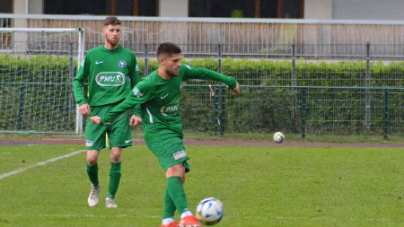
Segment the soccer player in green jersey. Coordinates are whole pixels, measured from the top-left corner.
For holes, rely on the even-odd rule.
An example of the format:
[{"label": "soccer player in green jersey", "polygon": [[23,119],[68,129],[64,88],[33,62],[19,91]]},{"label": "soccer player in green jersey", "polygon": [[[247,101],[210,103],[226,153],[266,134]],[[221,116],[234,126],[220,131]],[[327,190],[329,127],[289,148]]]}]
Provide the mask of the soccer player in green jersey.
[{"label": "soccer player in green jersey", "polygon": [[[80,114],[86,117],[105,114],[123,101],[135,85],[140,80],[139,71],[135,54],[128,49],[124,48],[118,44],[122,31],[120,27],[121,23],[119,19],[115,17],[107,17],[103,23],[102,33],[105,41],[104,45],[99,46],[89,50],[81,66],[74,79],[73,85],[75,100],[79,107]],[[122,149],[132,145],[130,126],[135,126],[141,122],[141,118],[135,115],[129,115],[129,111],[125,111],[114,123],[107,126],[92,124],[89,118],[87,118],[85,131],[87,155],[87,166],[86,170],[92,186],[88,201],[89,206],[93,207],[97,205],[99,201],[98,197],[101,187],[98,177],[98,160],[100,151],[106,147],[107,135],[110,149],[110,159],[111,165],[109,175],[110,177],[108,194],[106,200],[106,207],[117,207],[115,201],[115,197],[119,184],[121,176],[121,157]],[[88,97],[84,94],[83,87],[87,80],[89,85],[88,92]],[[134,110],[134,114],[140,115],[140,110]]]},{"label": "soccer player in green jersey", "polygon": [[[167,180],[167,186],[164,197],[163,221],[160,227],[194,227],[201,226],[189,210],[183,185],[185,181],[185,173],[189,171],[188,157],[183,144],[182,121],[179,112],[181,89],[181,83],[186,80],[191,79],[213,80],[222,82],[226,84],[232,89],[234,94],[239,94],[240,90],[237,81],[232,77],[221,74],[207,69],[199,68],[193,68],[184,64],[181,65],[181,49],[176,45],[172,43],[164,43],[158,46],[157,57],[159,64],[159,68],[137,84],[130,95],[120,104],[106,114],[97,116],[91,117],[91,121],[96,124],[107,125],[113,124],[114,120],[126,110],[139,105],[141,106],[141,115],[143,122],[145,141],[150,150],[156,155],[161,166],[165,172]],[[178,225],[174,220],[174,214],[177,209],[181,216],[181,220]]]}]

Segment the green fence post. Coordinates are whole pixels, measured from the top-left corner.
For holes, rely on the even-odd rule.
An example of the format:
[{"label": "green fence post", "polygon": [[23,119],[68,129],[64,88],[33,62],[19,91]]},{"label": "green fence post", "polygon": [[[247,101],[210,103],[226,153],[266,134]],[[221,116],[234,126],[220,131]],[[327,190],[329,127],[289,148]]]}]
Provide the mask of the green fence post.
[{"label": "green fence post", "polygon": [[384,108],[384,139],[388,139],[388,135],[389,121],[389,92],[387,88],[385,91]]},{"label": "green fence post", "polygon": [[24,116],[24,111],[25,93],[25,85],[21,85],[20,90],[20,96],[19,105],[18,114],[17,127],[20,131],[21,130],[24,128],[24,124],[23,120]]},{"label": "green fence post", "polygon": [[144,73],[143,77],[149,76],[148,75],[148,70],[149,72],[148,67],[148,42],[145,42],[144,45],[145,50],[144,55],[145,53],[144,62],[144,66],[143,75]]},{"label": "green fence post", "polygon": [[71,41],[69,41],[69,78],[75,79],[74,78],[74,69],[73,62],[74,64],[73,57],[73,47],[74,43]]},{"label": "green fence post", "polygon": [[226,92],[227,86],[221,86],[221,112],[220,119],[221,135],[224,135],[226,130],[227,123],[226,104]]},{"label": "green fence post", "polygon": [[214,86],[214,120],[214,135],[218,135],[219,127],[221,123],[220,121],[219,114],[219,90],[218,86]]},{"label": "green fence post", "polygon": [[[366,133],[369,134],[371,126],[371,90],[369,89],[365,89],[365,115],[366,129]],[[368,41],[366,44],[366,63],[365,82],[365,87],[367,87],[367,88],[371,86],[371,77],[370,72],[371,74],[370,67],[370,44]]]},{"label": "green fence post", "polygon": [[291,86],[292,86],[291,90],[294,98],[293,99],[293,103],[291,117],[293,119],[297,116],[297,105],[296,107],[297,98],[296,100],[297,94],[297,88],[296,90],[297,83],[297,79],[296,60],[296,43],[292,42],[291,45],[291,58],[292,62],[291,67],[292,67],[291,78]]},{"label": "green fence post", "polygon": [[291,44],[291,50],[292,66],[292,70],[291,78],[292,86],[292,90],[293,92],[295,88],[293,87],[297,86],[297,79],[296,62],[296,45],[293,41]]},{"label": "green fence post", "polygon": [[222,73],[222,49],[221,51],[222,47],[222,43],[219,42],[218,45],[218,72],[221,73]]},{"label": "green fence post", "polygon": [[307,108],[306,97],[307,93],[306,95],[308,89],[306,88],[302,88],[301,93],[301,135],[303,139],[305,138],[306,126],[306,112]]}]

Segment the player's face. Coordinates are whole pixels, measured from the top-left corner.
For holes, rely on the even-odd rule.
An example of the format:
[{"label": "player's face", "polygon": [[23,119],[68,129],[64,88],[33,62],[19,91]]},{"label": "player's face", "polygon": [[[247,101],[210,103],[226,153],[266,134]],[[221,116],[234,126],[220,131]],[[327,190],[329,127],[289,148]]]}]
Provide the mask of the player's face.
[{"label": "player's face", "polygon": [[170,56],[164,61],[166,73],[172,77],[175,77],[179,75],[179,71],[181,64],[181,54],[173,54]]},{"label": "player's face", "polygon": [[120,25],[108,25],[107,27],[106,25],[102,31],[102,32],[105,37],[105,42],[113,47],[118,45],[119,39],[120,41],[121,30]]}]

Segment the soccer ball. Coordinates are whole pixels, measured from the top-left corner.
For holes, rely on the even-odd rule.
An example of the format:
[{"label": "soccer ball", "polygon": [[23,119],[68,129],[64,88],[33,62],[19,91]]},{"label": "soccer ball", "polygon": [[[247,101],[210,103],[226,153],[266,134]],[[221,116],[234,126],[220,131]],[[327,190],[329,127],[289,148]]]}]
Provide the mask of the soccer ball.
[{"label": "soccer ball", "polygon": [[200,201],[196,208],[196,217],[201,224],[204,225],[211,226],[216,224],[220,222],[223,216],[224,212],[224,210],[223,203],[219,200],[215,198],[211,197],[204,199]]},{"label": "soccer ball", "polygon": [[274,132],[273,138],[276,143],[281,143],[283,142],[285,138],[284,134],[280,132],[276,132],[275,134]]}]

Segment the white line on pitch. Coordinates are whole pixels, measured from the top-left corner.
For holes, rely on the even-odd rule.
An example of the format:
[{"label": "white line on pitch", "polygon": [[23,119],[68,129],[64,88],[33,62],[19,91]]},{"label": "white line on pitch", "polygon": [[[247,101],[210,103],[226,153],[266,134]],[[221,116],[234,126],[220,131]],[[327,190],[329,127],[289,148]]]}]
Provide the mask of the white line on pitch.
[{"label": "white line on pitch", "polygon": [[54,162],[61,159],[73,156],[74,155],[78,154],[87,150],[79,150],[66,155],[50,159],[46,161],[37,163],[36,164],[14,170],[14,171],[3,174],[0,175],[0,180],[2,179],[10,176],[24,171],[41,165],[45,165],[49,163]]}]

